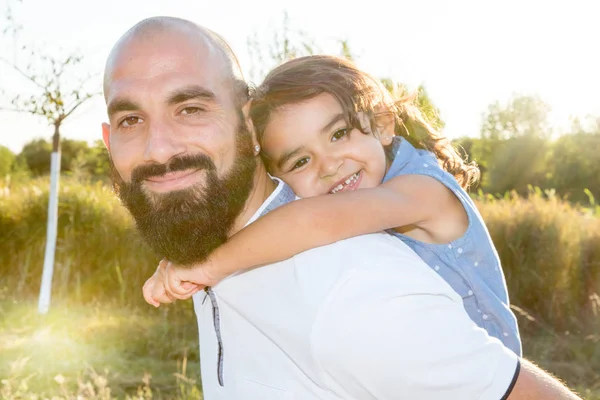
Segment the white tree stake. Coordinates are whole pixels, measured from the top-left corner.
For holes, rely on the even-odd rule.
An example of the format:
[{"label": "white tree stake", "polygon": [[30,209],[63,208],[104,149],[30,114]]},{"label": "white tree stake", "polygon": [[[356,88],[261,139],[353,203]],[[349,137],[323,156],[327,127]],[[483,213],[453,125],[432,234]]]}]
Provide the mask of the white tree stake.
[{"label": "white tree stake", "polygon": [[42,278],[38,308],[39,314],[47,314],[50,304],[56,245],[57,237],[58,203],[58,198],[61,157],[59,139],[55,133],[53,151],[51,155],[51,167],[50,188],[48,209],[47,234]]}]

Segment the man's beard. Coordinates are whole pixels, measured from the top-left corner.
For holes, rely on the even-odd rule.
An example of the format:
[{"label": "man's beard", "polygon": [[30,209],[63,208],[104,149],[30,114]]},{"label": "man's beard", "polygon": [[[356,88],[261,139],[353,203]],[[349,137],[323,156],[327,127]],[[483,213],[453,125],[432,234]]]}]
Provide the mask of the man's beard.
[{"label": "man's beard", "polygon": [[[236,158],[232,167],[222,179],[218,177],[215,165],[209,157],[203,154],[192,154],[175,157],[166,164],[149,164],[136,167],[132,172],[131,183],[124,182],[117,171],[111,159],[111,165],[114,187],[119,197],[135,219],[137,227],[145,241],[160,255],[180,265],[188,265],[204,261],[211,252],[226,241],[237,218],[242,210],[253,187],[253,181],[256,164],[249,134],[244,123],[240,121],[240,128],[236,138]],[[152,193],[142,187],[142,183],[149,178],[162,176],[169,172],[184,170],[202,170],[205,175],[204,182],[182,190],[162,194]]]}]

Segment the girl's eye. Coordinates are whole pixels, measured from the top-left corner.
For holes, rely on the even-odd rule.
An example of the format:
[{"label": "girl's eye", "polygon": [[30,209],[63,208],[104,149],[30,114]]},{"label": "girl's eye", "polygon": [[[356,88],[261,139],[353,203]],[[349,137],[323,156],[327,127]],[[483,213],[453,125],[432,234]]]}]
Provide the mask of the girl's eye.
[{"label": "girl's eye", "polygon": [[137,124],[138,124],[144,121],[140,117],[134,116],[129,116],[124,119],[120,124],[120,126],[126,128],[130,128]]},{"label": "girl's eye", "polygon": [[301,159],[300,159],[293,165],[291,169],[292,171],[300,168],[307,164],[309,159],[306,157]]},{"label": "girl's eye", "polygon": [[345,137],[348,135],[348,129],[346,128],[342,128],[344,129],[340,129],[334,132],[332,136],[332,141],[336,141]]}]

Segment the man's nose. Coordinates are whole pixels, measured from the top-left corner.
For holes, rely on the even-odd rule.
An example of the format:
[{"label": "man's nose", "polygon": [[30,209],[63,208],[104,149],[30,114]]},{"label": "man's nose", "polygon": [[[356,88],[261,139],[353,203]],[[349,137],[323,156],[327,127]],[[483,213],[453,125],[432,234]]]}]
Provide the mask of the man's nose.
[{"label": "man's nose", "polygon": [[162,123],[159,121],[154,121],[150,124],[147,136],[147,142],[144,157],[144,161],[162,164],[166,164],[169,160],[178,155],[185,153],[186,149],[185,143],[182,139],[168,123]]},{"label": "man's nose", "polygon": [[320,163],[320,177],[323,179],[336,176],[340,169],[343,163],[343,159],[339,157],[329,155],[321,158]]}]

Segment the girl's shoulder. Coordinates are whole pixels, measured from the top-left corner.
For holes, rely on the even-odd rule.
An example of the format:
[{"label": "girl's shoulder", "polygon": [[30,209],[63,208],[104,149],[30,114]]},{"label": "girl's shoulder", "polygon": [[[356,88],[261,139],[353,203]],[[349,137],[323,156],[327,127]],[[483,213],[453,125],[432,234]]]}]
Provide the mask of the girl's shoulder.
[{"label": "girl's shoulder", "polygon": [[444,176],[444,170],[440,167],[436,158],[432,152],[425,150],[416,148],[404,138],[400,137],[395,137],[388,154],[390,161],[390,166],[384,178],[384,182],[395,177],[412,174],[430,176],[439,181],[445,180],[449,177]]}]

